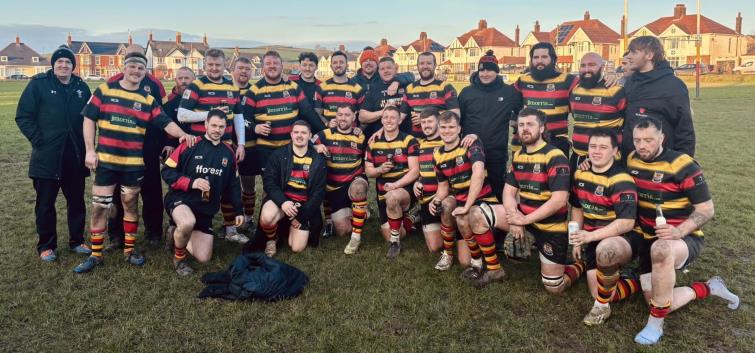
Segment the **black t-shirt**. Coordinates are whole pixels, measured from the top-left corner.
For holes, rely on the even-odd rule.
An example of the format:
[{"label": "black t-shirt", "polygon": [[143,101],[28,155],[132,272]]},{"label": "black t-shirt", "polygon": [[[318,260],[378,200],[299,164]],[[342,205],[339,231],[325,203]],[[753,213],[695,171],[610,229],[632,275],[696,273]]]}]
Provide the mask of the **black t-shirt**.
[{"label": "black t-shirt", "polygon": [[[385,92],[393,82],[396,82],[395,79],[387,83],[381,79],[376,82],[372,83],[370,88],[365,97],[365,101],[361,108],[371,112],[381,111],[387,105],[392,104],[400,108],[403,97],[405,93],[405,87],[400,86],[396,93],[393,95],[389,95]],[[367,139],[369,139],[372,134],[382,127],[380,120],[378,120],[365,126],[363,130]],[[411,131],[411,120],[409,116],[401,124],[399,128],[401,132],[410,133]]]}]

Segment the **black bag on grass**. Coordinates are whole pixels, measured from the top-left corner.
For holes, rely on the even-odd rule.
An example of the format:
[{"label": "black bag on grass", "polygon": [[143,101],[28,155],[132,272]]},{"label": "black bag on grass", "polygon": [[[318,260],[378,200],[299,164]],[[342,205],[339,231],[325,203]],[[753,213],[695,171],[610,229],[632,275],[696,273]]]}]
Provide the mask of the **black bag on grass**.
[{"label": "black bag on grass", "polygon": [[235,258],[227,271],[204,274],[201,281],[208,286],[197,296],[201,298],[211,297],[232,300],[241,300],[248,299],[270,301],[274,301],[293,298],[301,294],[309,280],[306,274],[294,267],[268,257],[262,253],[246,253]]}]

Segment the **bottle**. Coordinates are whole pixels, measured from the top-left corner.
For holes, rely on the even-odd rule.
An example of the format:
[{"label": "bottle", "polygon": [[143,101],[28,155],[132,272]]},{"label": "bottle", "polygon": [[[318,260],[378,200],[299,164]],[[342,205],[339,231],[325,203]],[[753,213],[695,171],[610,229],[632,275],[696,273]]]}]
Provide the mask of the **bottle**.
[{"label": "bottle", "polygon": [[667,224],[666,219],[663,214],[663,212],[660,204],[656,204],[656,218],[655,220],[656,226],[664,225]]}]

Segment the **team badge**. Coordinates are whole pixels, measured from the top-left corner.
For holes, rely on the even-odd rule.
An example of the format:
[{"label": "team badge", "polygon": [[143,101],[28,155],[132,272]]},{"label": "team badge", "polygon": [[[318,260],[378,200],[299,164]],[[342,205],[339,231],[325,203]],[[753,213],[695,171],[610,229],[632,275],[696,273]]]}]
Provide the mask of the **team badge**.
[{"label": "team badge", "polygon": [[210,91],[206,93],[209,94],[207,95],[214,96],[215,94],[215,92],[214,91]]},{"label": "team badge", "polygon": [[351,148],[353,149],[357,149],[357,143],[352,141],[350,144]]},{"label": "team badge", "polygon": [[652,182],[657,183],[661,183],[663,179],[664,175],[664,173],[659,171],[655,171],[653,175]]},{"label": "team badge", "polygon": [[541,165],[538,163],[533,166],[533,173],[541,173]]},{"label": "team badge", "polygon": [[141,103],[137,102],[134,102],[133,107],[134,110],[141,110],[142,106]]},{"label": "team badge", "polygon": [[345,92],[345,97],[349,99],[352,99],[352,93],[350,92]]},{"label": "team badge", "polygon": [[592,104],[595,105],[601,105],[602,103],[602,97],[593,97],[593,99]]},{"label": "team badge", "polygon": [[283,91],[282,93],[283,97],[287,98],[287,97],[291,96],[290,95],[289,91],[285,90],[287,91]]},{"label": "team badge", "polygon": [[309,171],[310,169],[310,165],[308,164],[304,164],[302,167],[303,170],[305,171]]},{"label": "team badge", "polygon": [[555,91],[555,85],[556,84],[550,83],[546,86],[546,91],[551,92]]},{"label": "team badge", "polygon": [[430,93],[429,97],[432,99],[436,99],[437,97],[437,92],[433,92],[435,91],[431,92]]},{"label": "team badge", "polygon": [[227,97],[229,98],[233,98],[234,96],[233,97],[233,92],[231,91],[227,91]]},{"label": "team badge", "polygon": [[395,151],[395,155],[402,155],[402,150],[400,148],[396,148]]},{"label": "team badge", "polygon": [[464,164],[464,160],[462,156],[458,156],[455,161],[457,166],[462,166]]},{"label": "team badge", "polygon": [[150,86],[146,85],[145,84],[144,88],[143,88],[146,93],[151,93],[151,89]]},{"label": "team badge", "polygon": [[552,247],[550,243],[544,243],[543,246],[543,253],[548,256],[553,256],[553,251]]},{"label": "team badge", "polygon": [[401,95],[405,94],[405,89],[401,88],[398,90],[398,94]]},{"label": "team badge", "polygon": [[182,99],[189,99],[191,95],[191,91],[188,89],[186,89],[183,94],[182,97]]},{"label": "team badge", "polygon": [[597,186],[594,193],[598,196],[603,196],[604,194],[604,187],[602,186]]},{"label": "team badge", "polygon": [[228,159],[227,158],[223,158],[221,164],[222,162],[222,166],[224,167],[227,167],[228,161]]}]

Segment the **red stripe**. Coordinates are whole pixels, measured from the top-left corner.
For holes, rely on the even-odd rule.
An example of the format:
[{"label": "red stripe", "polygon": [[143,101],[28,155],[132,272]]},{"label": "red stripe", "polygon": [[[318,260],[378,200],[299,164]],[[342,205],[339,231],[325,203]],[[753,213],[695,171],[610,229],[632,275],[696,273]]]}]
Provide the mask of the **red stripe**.
[{"label": "red stripe", "polygon": [[328,146],[328,150],[333,154],[338,155],[354,155],[361,156],[362,152],[361,150],[352,148],[351,147],[333,146]]},{"label": "red stripe", "polygon": [[680,184],[681,189],[684,190],[689,190],[694,188],[695,187],[695,183],[694,178],[703,173],[699,171],[698,172],[684,179]]},{"label": "red stripe", "polygon": [[527,98],[529,98],[559,99],[568,98],[570,90],[566,89],[563,89],[551,91],[546,91],[527,89],[522,89],[522,95]]},{"label": "red stripe", "polygon": [[548,175],[545,173],[536,173],[516,171],[514,173],[515,178],[518,182],[529,181],[531,182],[546,183],[548,179]]},{"label": "red stripe", "polygon": [[602,113],[604,114],[615,113],[618,111],[617,107],[610,105],[595,105],[587,103],[580,103],[572,101],[571,106],[572,111],[579,111],[595,113]]},{"label": "red stripe", "polygon": [[100,135],[98,139],[98,144],[104,146],[113,147],[130,150],[139,150],[143,149],[143,142],[129,141],[125,141],[118,139],[107,137]]},{"label": "red stripe", "polygon": [[296,104],[297,102],[296,97],[292,96],[287,97],[262,99],[258,101],[256,107],[258,108],[262,108],[270,106],[274,106],[286,104]]},{"label": "red stripe", "polygon": [[567,117],[565,114],[562,119],[548,121],[546,124],[546,129],[549,131],[564,130],[568,129],[568,122]]},{"label": "red stripe", "polygon": [[326,104],[343,103],[348,103],[353,105],[357,103],[357,100],[352,98],[347,98],[343,96],[328,96],[322,98],[322,102]]},{"label": "red stripe", "polygon": [[130,108],[127,108],[117,104],[105,103],[100,106],[100,113],[111,113],[122,114],[128,116],[134,117],[138,119],[143,121],[148,122],[152,119],[152,114],[148,112],[144,112]]},{"label": "red stripe", "polygon": [[[214,96],[203,96],[198,99],[198,104],[209,105],[214,105],[225,104],[231,106],[235,105],[238,99],[234,97],[234,98]],[[225,103],[221,102],[225,100]]]},{"label": "red stripe", "polygon": [[190,182],[191,181],[188,177],[182,176],[172,184],[171,185],[172,188],[176,190],[188,191],[189,190]]},{"label": "red stripe", "polygon": [[441,106],[445,105],[446,101],[442,98],[429,98],[409,99],[405,99],[406,103],[411,107],[420,106]]},{"label": "red stripe", "polygon": [[308,176],[308,172],[303,170],[292,170],[291,173],[291,177],[295,178],[299,178],[306,179]]},{"label": "red stripe", "polygon": [[593,193],[587,191],[583,189],[577,189],[577,196],[579,200],[586,201],[587,203],[609,207],[613,205],[612,201],[608,197],[598,196]]},{"label": "red stripe", "polygon": [[680,192],[682,191],[678,184],[672,183],[655,183],[651,181],[638,178],[634,178],[637,186],[638,190],[661,191],[672,192]]}]

